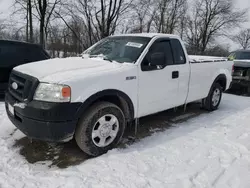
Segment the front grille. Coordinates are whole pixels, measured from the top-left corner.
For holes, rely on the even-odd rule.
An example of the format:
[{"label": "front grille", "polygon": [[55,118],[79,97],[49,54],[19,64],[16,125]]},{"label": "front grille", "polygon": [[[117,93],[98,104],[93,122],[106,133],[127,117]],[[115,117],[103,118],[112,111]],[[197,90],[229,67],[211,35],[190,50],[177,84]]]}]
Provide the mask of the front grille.
[{"label": "front grille", "polygon": [[9,80],[9,85],[8,89],[10,94],[17,102],[21,102],[28,101],[32,99],[36,88],[38,84],[38,80],[35,78],[30,76],[16,71],[12,71]]}]

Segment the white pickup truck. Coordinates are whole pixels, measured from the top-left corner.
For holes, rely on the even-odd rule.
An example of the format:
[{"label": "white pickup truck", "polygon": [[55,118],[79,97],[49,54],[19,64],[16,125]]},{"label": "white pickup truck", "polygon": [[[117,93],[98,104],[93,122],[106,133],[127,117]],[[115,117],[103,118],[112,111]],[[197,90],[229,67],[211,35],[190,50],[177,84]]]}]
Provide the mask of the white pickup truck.
[{"label": "white pickup truck", "polygon": [[121,139],[127,124],[139,118],[198,100],[202,100],[202,106],[206,109],[211,111],[217,109],[220,103],[222,92],[228,89],[232,80],[232,67],[233,63],[223,58],[210,57],[188,56],[182,41],[174,35],[147,33],[149,34],[131,34],[111,36],[100,41],[85,51],[81,57],[58,59],[53,59],[32,63],[16,67],[11,74],[5,102],[8,116],[15,126],[30,138],[56,142],[65,142],[74,138],[81,149],[88,154],[94,156],[101,155],[116,146]]}]

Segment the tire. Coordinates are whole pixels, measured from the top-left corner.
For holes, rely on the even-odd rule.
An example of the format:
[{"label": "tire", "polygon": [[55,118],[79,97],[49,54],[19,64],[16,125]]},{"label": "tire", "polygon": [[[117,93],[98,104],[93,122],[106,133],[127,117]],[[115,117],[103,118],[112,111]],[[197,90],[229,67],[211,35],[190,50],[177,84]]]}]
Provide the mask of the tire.
[{"label": "tire", "polygon": [[[82,117],[79,121],[76,129],[75,138],[76,141],[81,150],[91,156],[97,156],[101,155],[105,153],[109,150],[113,148],[118,144],[122,137],[125,129],[126,122],[124,114],[122,110],[117,106],[111,103],[107,102],[98,102],[90,107],[90,108]],[[109,137],[106,136],[109,135]]]},{"label": "tire", "polygon": [[[220,104],[222,95],[222,88],[219,83],[215,83],[211,88],[209,94],[206,98],[202,100],[202,106],[205,110],[212,111],[217,110]],[[213,98],[214,95],[217,95],[217,98]]]}]

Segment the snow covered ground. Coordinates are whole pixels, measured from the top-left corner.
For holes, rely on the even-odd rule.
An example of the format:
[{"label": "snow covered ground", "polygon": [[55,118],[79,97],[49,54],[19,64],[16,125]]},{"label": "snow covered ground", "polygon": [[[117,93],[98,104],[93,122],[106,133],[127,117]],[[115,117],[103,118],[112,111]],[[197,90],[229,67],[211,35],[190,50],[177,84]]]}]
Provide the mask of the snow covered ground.
[{"label": "snow covered ground", "polygon": [[81,164],[64,169],[60,169],[55,167],[50,168],[46,165],[38,164],[30,164],[19,153],[19,148],[12,147],[16,139],[24,136],[18,131],[13,135],[14,126],[10,123],[5,114],[3,103],[0,103],[0,188],[17,187],[46,187],[61,187],[114,188],[132,187],[145,188],[153,187],[156,188],[207,188],[211,187],[220,188],[250,188],[250,98],[224,94],[220,110],[207,114],[203,114],[197,117],[190,119],[185,122],[177,124],[163,132],[158,132],[124,149],[115,149],[102,156],[88,160]]}]

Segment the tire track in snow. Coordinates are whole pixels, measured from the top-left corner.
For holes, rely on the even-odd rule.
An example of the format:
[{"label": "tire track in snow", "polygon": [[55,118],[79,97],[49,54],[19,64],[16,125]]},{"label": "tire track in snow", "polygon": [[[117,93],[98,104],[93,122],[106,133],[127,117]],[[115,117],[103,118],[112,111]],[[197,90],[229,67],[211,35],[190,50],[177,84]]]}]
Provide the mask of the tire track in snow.
[{"label": "tire track in snow", "polygon": [[216,186],[217,183],[225,173],[226,171],[226,169],[223,169],[221,172],[212,183],[212,185],[211,183],[212,187]]}]

